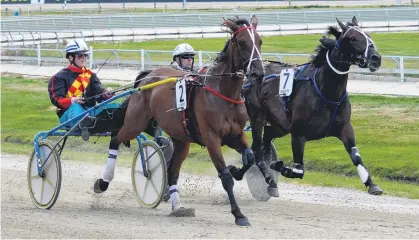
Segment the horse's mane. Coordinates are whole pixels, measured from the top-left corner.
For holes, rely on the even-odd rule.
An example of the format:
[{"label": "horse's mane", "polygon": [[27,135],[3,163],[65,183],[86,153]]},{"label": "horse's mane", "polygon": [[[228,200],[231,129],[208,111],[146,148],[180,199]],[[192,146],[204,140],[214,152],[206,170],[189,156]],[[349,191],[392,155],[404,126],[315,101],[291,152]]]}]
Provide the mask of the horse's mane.
[{"label": "horse's mane", "polygon": [[[310,59],[309,63],[313,64],[315,67],[319,67],[326,61],[326,57],[327,51],[332,49],[335,47],[336,41],[336,40],[324,37],[318,41],[321,43],[317,46],[315,50],[316,54],[312,55]],[[341,33],[337,28],[333,26],[329,26],[326,32],[328,36],[332,35],[336,37],[337,38],[339,38]]]},{"label": "horse's mane", "polygon": [[246,19],[236,18],[238,19],[228,19],[234,22],[235,24],[240,25],[244,25],[244,24],[248,26],[250,26],[250,24],[248,20]]},{"label": "horse's mane", "polygon": [[313,64],[314,66],[318,67],[322,65],[326,59],[326,54],[328,50],[329,49],[325,48],[322,44],[319,44],[316,48],[315,50],[316,54],[311,56],[309,63]]}]

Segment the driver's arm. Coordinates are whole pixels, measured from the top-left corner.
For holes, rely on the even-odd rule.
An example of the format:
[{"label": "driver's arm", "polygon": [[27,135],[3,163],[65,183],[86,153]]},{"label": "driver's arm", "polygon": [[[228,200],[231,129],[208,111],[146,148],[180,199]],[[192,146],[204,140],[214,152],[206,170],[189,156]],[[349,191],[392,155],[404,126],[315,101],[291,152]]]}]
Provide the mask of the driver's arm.
[{"label": "driver's arm", "polygon": [[50,99],[52,104],[59,108],[68,109],[72,103],[71,98],[72,97],[65,97],[65,96],[67,92],[65,81],[66,80],[56,76],[53,76],[50,80],[48,86],[48,90]]}]

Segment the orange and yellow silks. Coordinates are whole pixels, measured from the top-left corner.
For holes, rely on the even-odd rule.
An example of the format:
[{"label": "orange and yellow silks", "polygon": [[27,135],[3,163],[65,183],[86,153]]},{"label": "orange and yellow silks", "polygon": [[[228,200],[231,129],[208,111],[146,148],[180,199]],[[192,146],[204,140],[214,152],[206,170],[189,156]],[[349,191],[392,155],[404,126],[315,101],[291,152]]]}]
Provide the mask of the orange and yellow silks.
[{"label": "orange and yellow silks", "polygon": [[89,85],[91,76],[92,76],[92,73],[90,69],[85,69],[76,79],[73,83],[71,87],[69,89],[66,95],[66,97],[81,97],[86,89],[87,86]]}]

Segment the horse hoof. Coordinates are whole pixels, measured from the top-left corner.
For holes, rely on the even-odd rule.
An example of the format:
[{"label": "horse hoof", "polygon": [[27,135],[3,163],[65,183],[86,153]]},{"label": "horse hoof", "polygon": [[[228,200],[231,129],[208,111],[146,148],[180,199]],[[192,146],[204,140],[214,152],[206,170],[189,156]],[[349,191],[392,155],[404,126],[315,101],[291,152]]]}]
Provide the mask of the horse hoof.
[{"label": "horse hoof", "polygon": [[97,179],[94,185],[94,192],[97,193],[102,193],[106,191],[109,185],[109,183],[104,181],[102,180],[104,179]]},{"label": "horse hoof", "polygon": [[195,217],[195,209],[191,208],[186,208],[183,207],[173,210],[172,211],[169,215],[169,217]]},{"label": "horse hoof", "polygon": [[376,195],[381,195],[383,192],[383,190],[378,186],[374,184],[373,183],[370,187],[369,185],[368,192],[369,194]]},{"label": "horse hoof", "polygon": [[270,196],[275,197],[279,197],[279,193],[278,188],[272,188],[268,187],[267,190],[267,192]]},{"label": "horse hoof", "polygon": [[242,217],[244,218],[236,218],[235,223],[237,224],[235,225],[244,226],[250,226],[250,224],[247,217]]}]

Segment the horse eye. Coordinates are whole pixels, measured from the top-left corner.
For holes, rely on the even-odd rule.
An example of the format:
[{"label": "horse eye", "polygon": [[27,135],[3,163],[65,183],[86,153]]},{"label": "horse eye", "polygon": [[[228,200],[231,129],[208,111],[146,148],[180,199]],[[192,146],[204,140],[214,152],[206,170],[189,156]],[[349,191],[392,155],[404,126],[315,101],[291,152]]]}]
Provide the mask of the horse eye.
[{"label": "horse eye", "polygon": [[244,41],[243,40],[239,40],[238,43],[239,45],[243,45],[244,43]]},{"label": "horse eye", "polygon": [[350,41],[351,39],[351,42],[355,42],[356,40],[356,38],[355,37],[351,37]]},{"label": "horse eye", "polygon": [[261,41],[260,39],[260,45],[264,44],[263,43],[262,39]]}]

